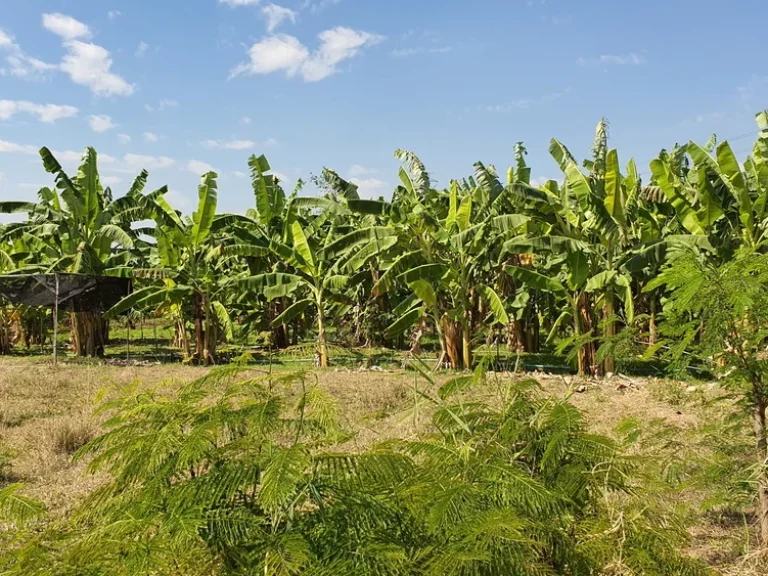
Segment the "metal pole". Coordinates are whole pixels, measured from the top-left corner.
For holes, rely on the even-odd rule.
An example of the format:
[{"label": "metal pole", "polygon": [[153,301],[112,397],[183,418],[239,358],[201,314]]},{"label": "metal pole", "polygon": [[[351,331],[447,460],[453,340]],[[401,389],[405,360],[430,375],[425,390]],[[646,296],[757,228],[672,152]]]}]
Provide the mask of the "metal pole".
[{"label": "metal pole", "polygon": [[53,317],[53,362],[54,368],[57,368],[57,346],[58,324],[58,311],[59,289],[59,279],[58,274],[55,274],[55,299]]}]

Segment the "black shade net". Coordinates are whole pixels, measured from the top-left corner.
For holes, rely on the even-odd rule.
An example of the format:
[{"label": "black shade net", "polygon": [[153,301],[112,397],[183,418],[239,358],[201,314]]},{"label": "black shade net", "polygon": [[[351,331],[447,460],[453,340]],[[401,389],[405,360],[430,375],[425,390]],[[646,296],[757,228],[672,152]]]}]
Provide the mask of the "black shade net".
[{"label": "black shade net", "polygon": [[131,292],[131,278],[58,273],[52,274],[13,275],[0,276],[0,301],[4,298],[12,303],[38,307],[53,307],[56,301],[56,280],[58,276],[58,305],[60,309],[76,312],[102,312],[111,308]]}]

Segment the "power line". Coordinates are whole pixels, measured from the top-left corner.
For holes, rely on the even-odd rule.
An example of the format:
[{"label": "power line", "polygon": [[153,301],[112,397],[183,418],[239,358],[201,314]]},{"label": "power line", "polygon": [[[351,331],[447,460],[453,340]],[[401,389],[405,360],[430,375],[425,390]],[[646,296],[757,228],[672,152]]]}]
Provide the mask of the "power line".
[{"label": "power line", "polygon": [[[768,130],[757,129],[752,131],[724,139],[720,142],[732,142],[755,136],[757,134],[764,134],[768,137]],[[637,173],[642,176],[650,176],[650,170],[646,169]],[[741,153],[752,149],[747,147],[746,149],[734,150],[734,154]],[[655,157],[647,160],[642,163],[643,166],[647,166]]]}]

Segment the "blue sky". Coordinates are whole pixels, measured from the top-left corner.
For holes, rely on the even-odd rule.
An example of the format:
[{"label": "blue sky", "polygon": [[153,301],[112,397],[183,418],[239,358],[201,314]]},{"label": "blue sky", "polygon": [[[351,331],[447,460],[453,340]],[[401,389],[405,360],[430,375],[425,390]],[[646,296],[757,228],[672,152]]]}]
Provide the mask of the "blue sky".
[{"label": "blue sky", "polygon": [[[634,155],[643,172],[658,149],[692,138],[704,142],[713,131],[722,139],[754,132],[754,113],[768,106],[768,75],[764,63],[765,0],[648,0],[644,2],[539,0],[258,0],[0,0],[0,199],[34,198],[37,188],[53,182],[43,170],[35,149],[46,144],[73,173],[83,146],[92,145],[99,151],[102,180],[121,196],[142,166],[150,171],[150,189],[168,184],[174,206],[189,213],[195,207],[198,176],[210,166],[220,172],[220,210],[243,211],[254,204],[245,164],[250,153],[266,153],[273,167],[292,184],[327,166],[358,182],[366,196],[389,196],[397,181],[395,148],[414,149],[440,184],[470,174],[477,159],[506,170],[516,141],[525,141],[535,179],[560,176],[546,149],[550,138],[556,135],[579,156],[587,155],[595,123],[604,115],[611,121],[611,144],[619,149],[622,164]],[[742,158],[752,142],[748,136],[733,143]]]}]

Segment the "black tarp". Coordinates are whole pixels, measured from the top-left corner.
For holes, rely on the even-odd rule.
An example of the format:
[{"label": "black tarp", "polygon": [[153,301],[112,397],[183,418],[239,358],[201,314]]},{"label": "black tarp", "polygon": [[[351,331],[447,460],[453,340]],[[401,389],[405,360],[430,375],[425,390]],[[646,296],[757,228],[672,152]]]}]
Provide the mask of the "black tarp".
[{"label": "black tarp", "polygon": [[0,276],[0,299],[4,298],[12,303],[38,307],[53,307],[56,301],[56,285],[58,277],[58,309],[76,312],[102,312],[108,310],[131,292],[131,279],[127,278],[60,273],[49,274],[11,275]]}]

